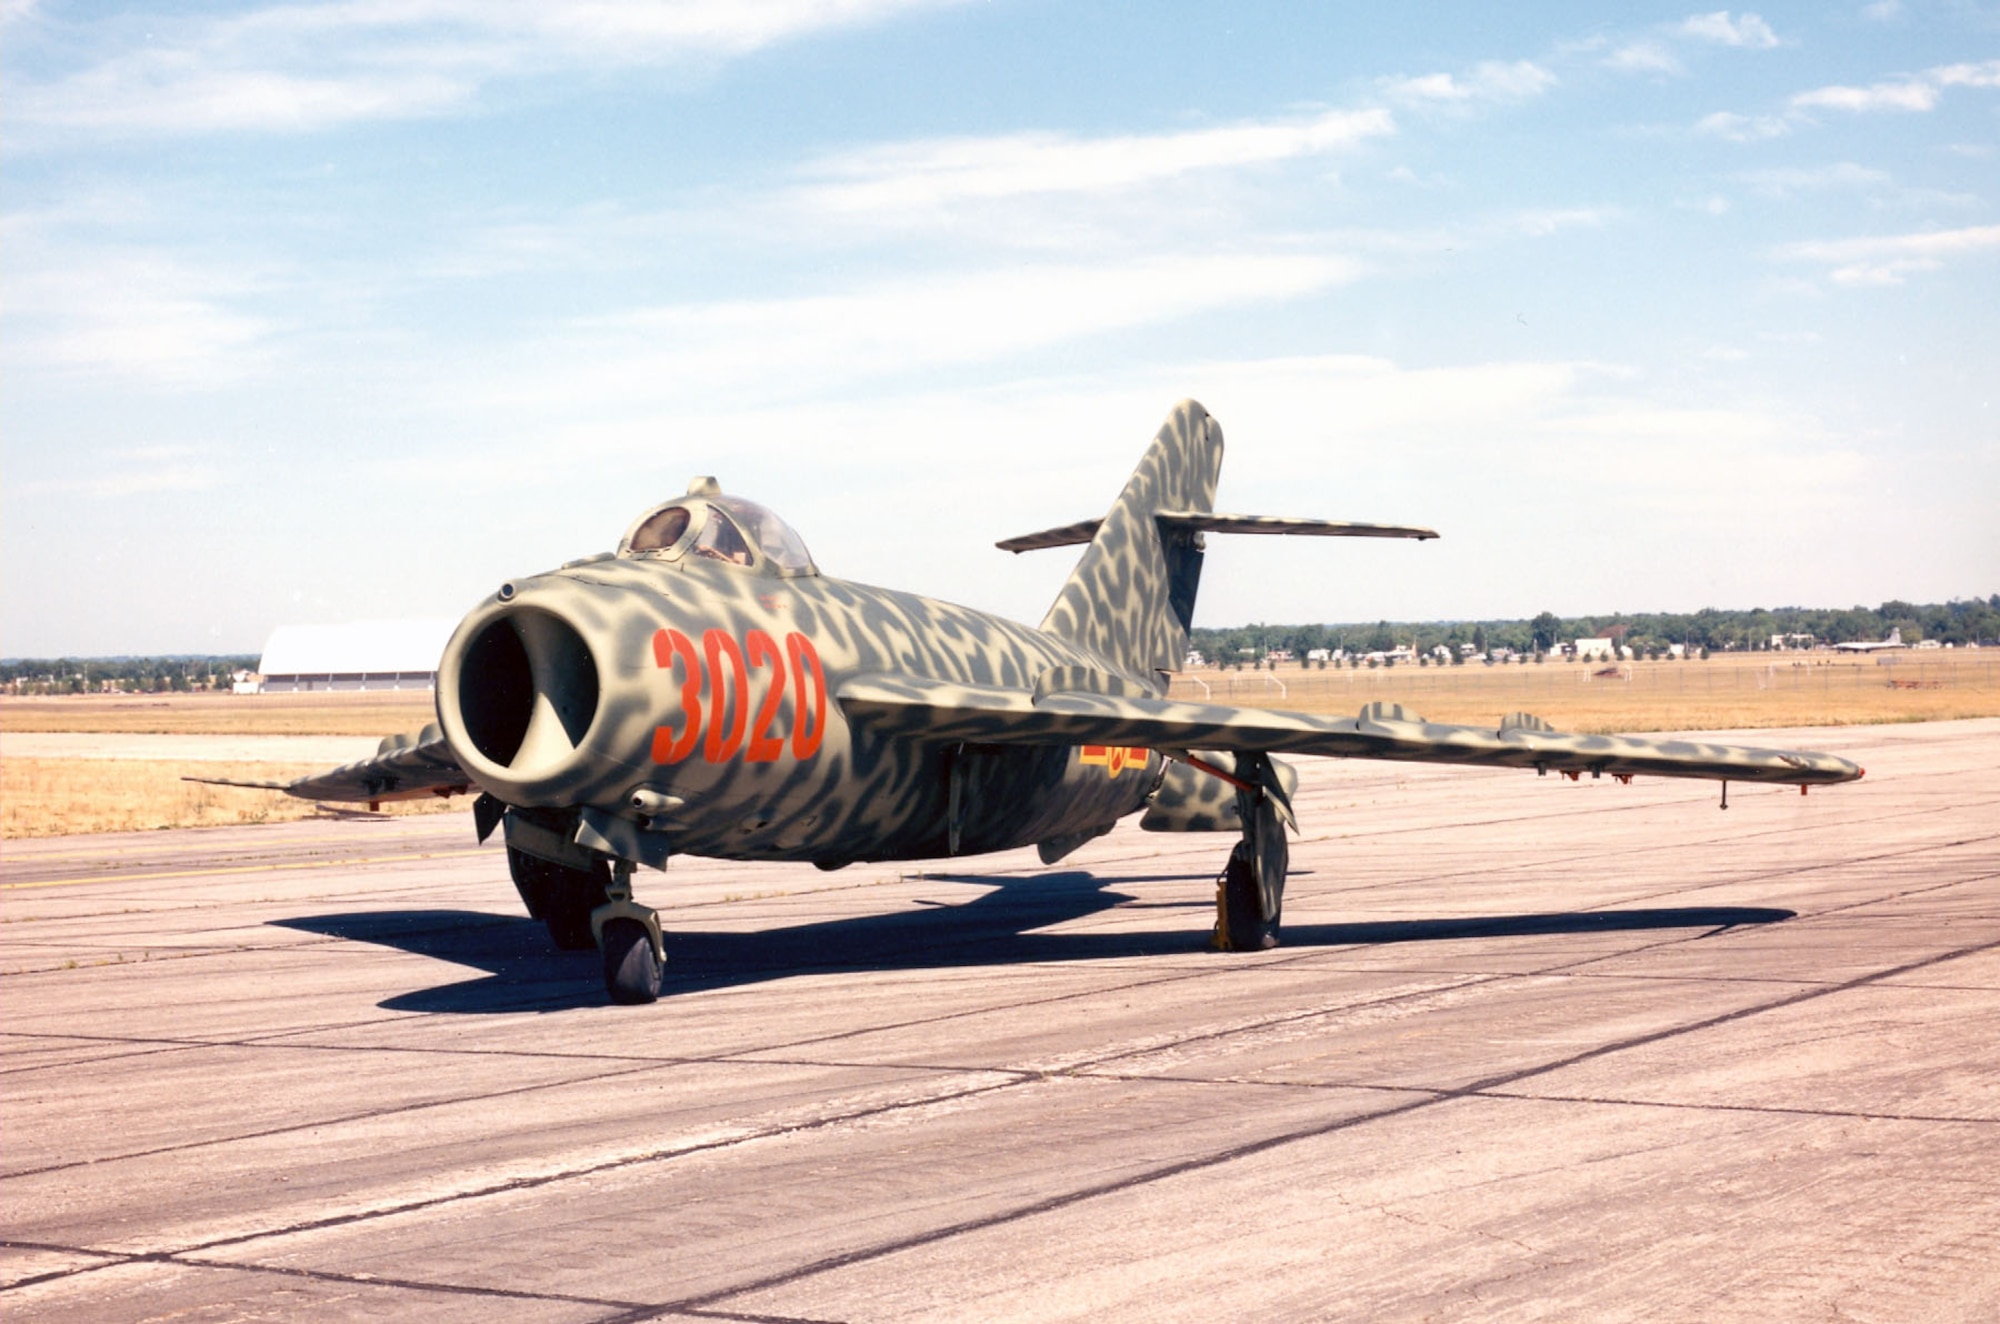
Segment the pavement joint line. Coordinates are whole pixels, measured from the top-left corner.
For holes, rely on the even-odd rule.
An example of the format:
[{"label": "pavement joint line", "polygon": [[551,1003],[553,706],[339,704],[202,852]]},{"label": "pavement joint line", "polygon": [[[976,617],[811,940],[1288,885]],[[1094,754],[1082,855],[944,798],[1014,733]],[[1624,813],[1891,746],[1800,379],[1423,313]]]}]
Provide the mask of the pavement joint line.
[{"label": "pavement joint line", "polygon": [[[1862,901],[1856,902],[1822,913],[1828,915],[1836,914],[1843,911],[1869,906],[1878,906],[1887,901],[1891,902],[1899,898],[1937,889],[1937,887],[1948,887],[1957,886],[1959,882],[1979,880],[1955,880],[1954,882],[1937,885],[1933,888],[1913,889],[1883,897],[1877,897]],[[1858,980],[1842,981],[1838,983],[1821,984],[1815,981],[1815,989],[1821,991],[1837,991],[1842,988],[1857,987],[1863,984],[1870,984],[1877,983],[1882,980],[1894,978],[1899,973],[1898,969],[1892,969]],[[720,1318],[777,1318],[774,1317],[746,1315],[694,1307],[683,1309],[680,1313],[686,1314],[693,1313],[706,1315]],[[1559,1099],[1563,1096],[1540,1096],[1524,1093],[1501,1090],[1495,1090],[1476,1096],[1509,1099],[1534,1099],[1546,1097]],[[1932,960],[1915,962],[1899,969],[1903,974],[1934,964],[1938,961],[1950,959],[1953,954],[1946,954]],[[1709,936],[1717,936],[1721,933],[1731,931],[1729,926],[1706,933],[1694,935],[1690,937],[1678,938],[1673,941],[1697,942]],[[1212,970],[1191,971],[1175,976],[1180,979],[1196,979],[1203,978],[1212,973],[1222,974],[1218,964],[1218,969]],[[1633,976],[1616,976],[1596,971],[1578,970],[1573,972],[1573,977],[1586,978],[1635,977]],[[1092,989],[1076,993],[1063,995],[1067,998],[1074,997],[1099,996],[1105,994],[1108,990],[1102,989]],[[1539,973],[1532,971],[1508,972],[1493,976],[1493,978],[1520,978]],[[952,1013],[954,1016],[963,1015],[974,1015],[1003,1010],[996,1007],[984,1007],[965,1012]],[[1656,1104],[1641,1100],[1632,1102],[1634,1106],[1689,1107],[1700,1107],[1701,1105]],[[1331,950],[1327,948],[1319,948],[1302,954],[1306,958],[1310,958]],[[1703,886],[1726,886],[1741,880],[1723,880]],[[1619,1104],[1627,1101],[1611,1100],[1586,1100],[1580,1102]],[[1963,955],[1986,949],[1985,947],[1970,947],[1963,949]],[[294,1030],[285,1032],[288,1036],[314,1032],[310,1030]],[[1670,945],[1670,943],[1655,943],[1639,950],[1649,950],[1655,947]],[[1977,1119],[1947,1119],[1919,1119],[1923,1120],[1960,1121],[1979,1120]],[[656,1313],[660,1307],[650,1305],[643,1307],[647,1311]],[[215,1041],[194,1041],[190,1046],[211,1044]],[[383,1020],[413,1020],[417,1018],[394,1017],[396,1018],[383,1018]],[[1983,843],[1987,838],[1970,839]],[[1617,1046],[1615,1045],[1603,1051],[1614,1051]],[[1156,981],[1134,981],[1141,984],[1154,982]],[[1849,1116],[1853,1114],[1836,1114],[1829,1115],[1842,1116]],[[80,1252],[90,1254],[104,1254],[100,1252]],[[1144,1077],[1140,1079],[1159,1079],[1150,1077]],[[1567,978],[1570,972],[1562,972]],[[224,1267],[247,1267],[230,1265]],[[1883,985],[1887,987],[1897,987],[1894,985]],[[1775,1002],[1772,1006],[1783,1005]],[[1239,972],[1231,971],[1229,973],[1234,974]],[[633,1305],[633,1309],[641,1308]],[[1753,1012],[1760,1009],[1752,1008]],[[1962,845],[1967,843],[1962,842],[1957,844]],[[873,1026],[871,1030],[861,1032],[872,1032]],[[1682,1030],[1673,1033],[1686,1032]],[[1093,1074],[1085,1072],[1080,1074]],[[1562,968],[1557,967],[1558,972]]]},{"label": "pavement joint line", "polygon": [[[184,1256],[229,1245],[373,1219],[422,1208],[525,1189],[641,1163],[670,1160],[697,1153],[913,1108],[919,1108],[1077,1074],[1096,1063],[1083,1063],[1052,1069],[985,1067],[966,1070],[955,1068],[917,1068],[935,1074],[940,1071],[958,1074],[1007,1074],[1009,1079],[959,1091],[895,1101],[851,1114],[818,1119],[801,1124],[724,1138],[694,1146],[627,1157],[566,1172],[521,1179],[373,1211],[365,1211],[193,1246],[161,1255]],[[1538,972],[1512,972],[1459,980],[1453,983],[1410,990],[1340,1007],[1286,1014],[1248,1024],[1207,1031],[1162,1043],[1126,1049],[1097,1058],[1096,1062],[1112,1062],[1141,1053],[1164,1051],[1233,1034],[1239,1034],[1347,1010],[1358,1010],[1525,977],[1539,977]],[[496,1092],[490,1096],[466,1096],[391,1109],[342,1120],[363,1120],[370,1115],[385,1115],[446,1105],[475,1097],[501,1097],[570,1084],[567,1080]],[[147,1153],[202,1147],[327,1125],[322,1121],[165,1148]],[[28,1177],[59,1169],[147,1156],[135,1154],[7,1174],[11,1177]],[[614,1078],[653,1069],[660,1064],[649,1062],[626,1071],[602,1073],[583,1080]],[[1178,979],[1201,978],[1221,971],[1184,972]],[[698,1061],[738,1061],[738,1055],[719,1055]],[[1692,940],[1678,937],[1651,946],[1669,945]],[[227,1041],[216,1041],[209,1046],[233,1046]]]},{"label": "pavement joint line", "polygon": [[[1595,817],[1602,814],[1638,812],[1709,803],[1709,795],[1686,794],[1672,799],[1604,806],[1600,805],[1478,819],[1467,819],[1434,826],[1386,826],[1303,838],[1310,841],[1351,840],[1362,841],[1419,832],[1434,835],[1469,829],[1512,825],[1575,817]],[[1932,813],[1929,809],[1890,810],[1870,818],[1843,820],[1843,827]],[[1757,836],[1805,830],[1794,825],[1781,825],[1758,830],[1750,835]],[[1692,846],[1722,844],[1739,838],[1716,837],[1688,843]],[[1919,774],[1926,776],[1958,776],[1954,773]],[[1775,792],[1757,798],[1775,798]]]},{"label": "pavement joint line", "polygon": [[188,877],[204,877],[393,863],[407,863],[457,858],[491,853],[491,848],[483,846],[457,850],[408,852],[393,855],[323,860],[289,861],[265,864],[143,872],[139,873],[0,883],[0,890],[20,890],[108,883],[124,883]]},{"label": "pavement joint line", "polygon": [[[201,854],[203,847],[199,844],[181,849],[170,843],[153,843],[131,846],[108,846],[93,850],[80,848],[60,851],[33,850],[32,843],[57,840],[72,842],[86,841],[97,834],[69,834],[61,837],[11,839],[10,848],[16,863],[37,864],[83,860],[101,860],[113,856],[149,855],[169,857]],[[275,853],[280,850],[296,852],[296,848],[352,843],[340,834],[297,839],[270,846],[247,846],[235,851],[225,851],[212,858],[222,861],[246,858],[262,852]],[[243,824],[231,826],[230,831],[280,826],[275,824]],[[461,836],[462,824],[452,823],[449,836]],[[187,828],[166,830],[177,832],[202,832],[216,829]],[[428,835],[447,836],[441,824]],[[157,837],[160,830],[151,833]]]},{"label": "pavement joint line", "polygon": [[560,1302],[625,1310],[635,1308],[638,1303],[625,1300],[444,1283],[285,1266],[207,1259],[179,1252],[118,1252],[47,1243],[0,1239],[0,1248],[91,1256],[105,1263],[31,1276],[0,1287],[0,1292],[9,1292],[58,1280],[134,1264],[167,1263],[189,1267],[284,1276],[352,1285],[520,1300]]},{"label": "pavement joint line", "polygon": [[[996,1067],[973,1068],[971,1072],[956,1068],[914,1068],[934,1074],[941,1071],[957,1074],[1007,1074],[1009,1079],[960,1091],[922,1097],[914,1100],[900,1100],[845,1116],[816,1119],[806,1124],[726,1138],[696,1146],[615,1160],[566,1173],[549,1174],[536,1179],[519,1179],[484,1189],[451,1194],[378,1211],[364,1211],[285,1229],[248,1234],[242,1237],[201,1244],[165,1254],[183,1256],[226,1245],[349,1223],[435,1205],[522,1189],[638,1163],[679,1158],[686,1154],[726,1147],[796,1131],[819,1129],[846,1121],[975,1096],[1076,1073],[1080,1068],[1074,1065],[1050,1070]],[[1321,1009],[1313,1012],[1295,1013],[1220,1030],[1208,1031],[1163,1043],[1123,1050],[1097,1059],[1103,1062],[1115,1061],[1142,1052],[1158,1052],[1227,1035],[1247,1032],[1346,1009],[1363,1009],[1415,998],[1522,977],[1517,974],[1502,974],[1462,980],[1455,983],[1409,990],[1339,1008]],[[255,1139],[329,1124],[326,1119],[309,1123],[176,1146],[163,1147],[156,1150],[5,1174],[10,1179],[46,1174],[51,1171],[145,1157],[151,1154],[210,1146],[240,1140]],[[569,1084],[565,1081],[496,1092],[490,1096],[467,1096],[384,1110],[335,1121],[364,1120],[369,1117],[441,1106],[476,1097],[499,1097]],[[627,1071],[601,1073],[582,1080],[608,1079],[654,1069],[660,1063],[648,1062]],[[1186,972],[1165,980],[1132,982],[1140,984],[1173,982],[1206,977],[1221,972],[1220,966],[1217,971]],[[691,1060],[742,1062],[741,1053],[773,1050],[739,1050],[735,1053]],[[234,1044],[224,1041],[194,1041],[205,1046],[217,1047],[266,1045]],[[1084,994],[1067,994],[1061,1001]],[[800,1065],[781,1061],[778,1065]]]},{"label": "pavement joint line", "polygon": [[1780,1105],[1683,1102],[1600,1096],[1580,1096],[1489,1090],[1469,1094],[1451,1087],[1337,1080],[1314,1081],[1191,1076],[1167,1073],[1156,1075],[1125,1072],[1082,1071],[1075,1074],[1082,1078],[1138,1083],[1166,1083],[1194,1086],[1234,1086],[1301,1091],[1352,1091],[1405,1095],[1414,1094],[1487,1099],[1506,1102],[1555,1103],[1708,1112],[1722,1112],[1946,1125],[2000,1126],[2000,1118],[1945,1114],[1886,1113]]},{"label": "pavement joint line", "polygon": [[1384,1121],[1466,1097],[1477,1097],[1526,1079],[1531,1079],[1605,1056],[1711,1028],[1875,982],[1934,964],[2000,947],[1999,938],[1863,975],[1830,987],[1811,990],[1584,1050],[1566,1057],[1479,1080],[1467,1086],[1166,1164],[1148,1171],[1093,1184],[1007,1210],[936,1227],[928,1231],[829,1256],[732,1287],[688,1297],[660,1308],[652,1315],[623,1316],[618,1324],[665,1315],[791,1284],[851,1266],[1012,1223],[1126,1191],[1380,1121]]},{"label": "pavement joint line", "polygon": [[[1958,886],[1967,881],[1980,881],[1981,879],[1951,880],[1924,887],[1907,889],[1809,914],[1798,914],[1783,923],[1797,923],[1874,905]],[[1673,944],[1669,941],[1634,947],[1621,952],[1603,954],[1581,959],[1567,965],[1559,965],[1545,968],[1548,973],[1576,971],[1588,966],[1601,964]],[[1708,890],[1712,887],[1737,885],[1735,880],[1680,889],[1670,892],[1653,894],[1639,900],[1652,900],[1662,896],[1678,895]],[[1740,926],[1725,926],[1736,932],[1756,932],[1755,928]],[[1830,988],[1842,986],[1838,984],[1823,985]]]},{"label": "pavement joint line", "polygon": [[1008,1080],[912,1099],[903,1099],[794,1123],[767,1127],[705,1141],[630,1154],[553,1172],[513,1178],[475,1188],[232,1235],[169,1250],[146,1252],[100,1252],[136,1259],[183,1260],[219,1249],[377,1220],[476,1199],[514,1193],[627,1168],[833,1127],[913,1108],[935,1106],[1014,1087],[1019,1081]]},{"label": "pavement joint line", "polygon": [[[1992,835],[1947,843],[1919,842],[1882,855],[1843,861],[1842,866],[1991,841]],[[1537,860],[1537,868],[1553,863],[1589,861],[1595,863],[1630,855],[1653,854],[1651,847],[1631,847],[1609,852],[1581,851],[1576,855]],[[1685,844],[1687,850],[1734,846],[1763,836],[1788,835],[1797,829],[1758,831]],[[1319,893],[1306,890],[1299,895],[1331,896],[1360,894],[1405,887],[1409,879],[1401,877],[1339,888],[1333,892]],[[1447,881],[1454,878],[1490,878],[1492,872],[1478,868],[1467,868],[1454,871],[1425,873],[1429,881]],[[1866,820],[1851,820],[1843,826],[1878,822],[1886,819],[1957,811],[1956,806],[1932,810],[1901,811]],[[1732,878],[1726,882],[1753,881],[1790,876],[1803,870],[1793,868],[1766,871]],[[1719,882],[1690,888],[1685,886],[1644,894],[1635,900],[1644,900],[1723,884]]]},{"label": "pavement joint line", "polygon": [[[1182,971],[1171,975],[1130,981],[1118,985],[1080,990],[1051,997],[973,1008],[934,1017],[917,1018],[892,1025],[864,1027],[829,1036],[818,1036],[757,1048],[735,1050],[728,1054],[680,1058],[648,1059],[663,1062],[694,1062],[735,1059],[746,1053],[771,1052],[897,1029],[936,1024],[959,1018],[1023,1009],[1027,1007],[1092,997],[1170,983],[1201,979],[1216,975],[1239,973],[1235,967],[1218,969]],[[104,1036],[59,1035],[54,1037],[70,1039],[86,1038],[105,1042],[168,1043],[196,1047],[222,1047],[289,1046],[272,1042],[279,1039],[296,1038],[302,1035],[360,1028],[415,1019],[406,1017],[385,1017],[331,1027],[312,1027],[290,1030],[266,1036],[241,1039],[154,1040]],[[1266,966],[1287,966],[1307,963],[1329,950],[1324,948],[1294,950],[1275,960],[1267,958]],[[1494,979],[1518,978],[1533,975],[1564,973],[1565,967],[1560,965],[1530,972],[1509,971],[1489,973],[1471,982],[1488,982]],[[1463,971],[1443,972],[1445,977],[1459,982],[1446,988],[1467,984]],[[1628,951],[1648,950],[1651,946],[1669,945],[1690,939],[1676,938]],[[1354,950],[1368,943],[1339,944],[1338,950]],[[441,926],[431,931],[442,932],[463,926]],[[326,938],[325,942],[347,941],[339,938]],[[1723,926],[1720,932],[1737,926]],[[42,1066],[21,1069],[47,1069]],[[611,1060],[630,1060],[613,1056]],[[979,939],[967,939],[968,944]],[[369,1051],[358,1047],[355,1051]],[[794,967],[782,967],[789,971]]]},{"label": "pavement joint line", "polygon": [[1721,1112],[1945,1125],[2000,1126],[2000,1117],[1980,1117],[1968,1115],[1872,1112],[1859,1110],[1767,1104],[1743,1104],[1719,1102],[1694,1103],[1665,1100],[1532,1093],[1501,1090],[1481,1091],[1476,1097],[1507,1101],[1567,1103],[1619,1107],[1648,1108],[1682,1111]]},{"label": "pavement joint line", "polygon": [[550,1081],[395,1105],[257,1130],[141,1150],[0,1173],[0,1180],[20,1179],[80,1168],[86,1168],[254,1140],[459,1105],[520,1096],[569,1086],[612,1080],[657,1069],[662,1063],[648,1061],[620,1070],[605,1071]]},{"label": "pavement joint line", "polygon": [[1806,918],[1819,918],[1843,914],[1853,911],[1944,890],[1970,883],[1989,881],[2000,876],[2000,871],[1952,880],[1921,887],[1909,888],[1883,896],[1850,902],[1813,913]]}]

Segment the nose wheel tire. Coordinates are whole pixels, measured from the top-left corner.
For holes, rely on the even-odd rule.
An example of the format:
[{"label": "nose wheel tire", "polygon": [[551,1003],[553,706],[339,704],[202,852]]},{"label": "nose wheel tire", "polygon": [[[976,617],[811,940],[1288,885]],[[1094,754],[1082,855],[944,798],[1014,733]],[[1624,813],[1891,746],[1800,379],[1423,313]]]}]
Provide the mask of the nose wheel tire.
[{"label": "nose wheel tire", "polygon": [[607,920],[603,925],[601,941],[606,989],[613,1003],[628,1005],[652,1003],[659,998],[663,971],[647,928],[637,920],[619,917]]}]

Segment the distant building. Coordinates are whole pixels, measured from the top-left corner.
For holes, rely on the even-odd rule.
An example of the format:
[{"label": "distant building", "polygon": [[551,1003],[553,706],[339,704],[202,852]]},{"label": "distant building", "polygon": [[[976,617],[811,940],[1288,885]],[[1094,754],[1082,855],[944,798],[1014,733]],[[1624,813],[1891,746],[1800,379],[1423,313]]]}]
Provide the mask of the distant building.
[{"label": "distant building", "polygon": [[452,618],[358,622],[342,625],[297,625],[277,627],[267,642],[258,668],[264,693],[434,689],[441,652],[458,622]]},{"label": "distant building", "polygon": [[1573,644],[1574,655],[1581,659],[1609,659],[1616,656],[1614,640],[1607,637],[1577,638]]}]

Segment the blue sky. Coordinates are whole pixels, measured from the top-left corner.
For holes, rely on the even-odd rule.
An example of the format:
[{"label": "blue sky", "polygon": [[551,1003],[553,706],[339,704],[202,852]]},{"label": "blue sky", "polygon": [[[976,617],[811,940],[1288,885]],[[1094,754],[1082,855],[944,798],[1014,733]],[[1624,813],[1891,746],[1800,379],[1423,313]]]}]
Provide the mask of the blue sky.
[{"label": "blue sky", "polygon": [[704,472],[788,515],[826,570],[1037,620],[1069,567],[1067,553],[1001,554],[993,540],[1102,512],[1173,401],[1200,398],[1226,427],[1221,509],[1436,525],[1436,544],[1214,539],[1199,623],[1466,617],[1946,599],[2000,588],[2000,4],[1889,2],[1711,11],[1680,5],[1369,6],[987,3],[882,0],[554,5],[467,0],[137,7],[0,2],[0,501],[2,654],[255,650],[276,624],[458,614],[504,579],[611,546],[634,514]]}]

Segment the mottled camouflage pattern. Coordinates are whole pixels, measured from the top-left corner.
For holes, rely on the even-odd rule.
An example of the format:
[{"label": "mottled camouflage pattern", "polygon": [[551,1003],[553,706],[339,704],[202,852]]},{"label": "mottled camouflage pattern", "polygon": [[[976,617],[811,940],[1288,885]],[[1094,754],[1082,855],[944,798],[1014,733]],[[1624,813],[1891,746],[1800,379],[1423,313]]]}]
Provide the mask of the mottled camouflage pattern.
[{"label": "mottled camouflage pattern", "polygon": [[1199,533],[1186,534],[1178,547],[1167,547],[1156,512],[1211,512],[1224,448],[1220,426],[1194,401],[1182,401],[1169,416],[1041,623],[1041,631],[1071,642],[1126,671],[1151,681],[1157,673],[1179,670],[1185,657],[1202,552]]},{"label": "mottled camouflage pattern", "polygon": [[[1189,763],[1170,762],[1140,821],[1141,830],[1161,832],[1241,832],[1243,823],[1235,785]],[[1235,776],[1237,770],[1236,755],[1227,751],[1197,750],[1192,753],[1201,763]],[[1296,792],[1298,773],[1291,765],[1273,758],[1271,762],[1287,803]]]},{"label": "mottled camouflage pattern", "polygon": [[[592,849],[659,865],[673,852],[729,858],[810,860],[831,867],[857,860],[932,858],[1038,844],[1051,860],[1150,803],[1149,828],[1240,831],[1236,789],[1161,756],[1196,749],[1253,756],[1275,752],[1804,784],[1851,780],[1860,770],[1835,757],[1694,743],[1555,734],[1531,719],[1491,728],[1428,724],[1388,704],[1348,719],[1165,701],[1159,673],[1179,665],[1201,566],[1200,531],[1156,515],[1210,511],[1223,447],[1220,430],[1197,403],[1185,402],[1171,414],[1039,629],[906,593],[688,556],[602,555],[506,585],[465,618],[440,663],[440,732],[389,744],[374,759],[291,784],[294,795],[363,800],[470,785]],[[728,752],[656,762],[655,733],[684,730],[685,661],[661,665],[655,635],[677,630],[699,649],[711,631],[742,646],[753,634],[811,641],[825,681],[823,738],[805,757],[789,738],[767,762]],[[736,697],[781,737],[805,720],[794,675],[774,701],[766,693],[783,666],[748,669],[748,693]],[[1136,751],[1121,768],[1085,745]]]},{"label": "mottled camouflage pattern", "polygon": [[282,785],[293,795],[320,800],[364,800],[377,802],[465,793],[471,784],[440,727],[433,722],[417,733],[385,737],[374,756]]},{"label": "mottled camouflage pattern", "polygon": [[[954,767],[962,783],[958,854],[1000,849],[1101,829],[1141,806],[1157,775],[1159,759],[1115,776],[1082,763],[1078,749],[908,738],[850,725],[834,695],[850,678],[866,675],[910,676],[938,684],[988,686],[1026,694],[1049,672],[1106,673],[1109,664],[1057,638],[1008,621],[926,598],[820,577],[770,579],[713,561],[650,562],[614,558],[516,582],[507,602],[496,597],[470,614],[447,649],[438,690],[442,725],[469,778],[507,804],[547,807],[594,805],[628,817],[633,792],[647,787],[681,799],[685,807],[648,821],[680,853],[751,859],[807,859],[834,864],[855,860],[931,858],[951,853],[950,797]],[[698,641],[712,628],[739,640],[758,629],[781,641],[794,632],[812,640],[827,680],[825,732],[816,755],[799,761],[788,746],[774,763],[684,761],[668,767],[652,762],[654,731],[682,728],[681,671],[657,666],[652,637],[673,628]],[[589,726],[574,743],[547,742],[503,764],[480,753],[464,719],[468,644],[490,625],[536,613],[561,618],[595,659],[598,695]],[[799,720],[799,698],[787,684],[772,727],[790,733]]]},{"label": "mottled camouflage pattern", "polygon": [[1371,705],[1355,718],[1338,718],[1209,704],[1067,693],[1040,700],[1002,688],[945,685],[900,676],[855,678],[839,690],[850,723],[936,739],[993,739],[1000,731],[1013,743],[1143,743],[1166,750],[1208,748],[1248,753],[1261,751],[1414,761],[1811,785],[1850,781],[1861,774],[1855,764],[1835,756],[1684,741],[1563,734],[1521,725],[1495,728],[1428,723],[1393,705]]}]

